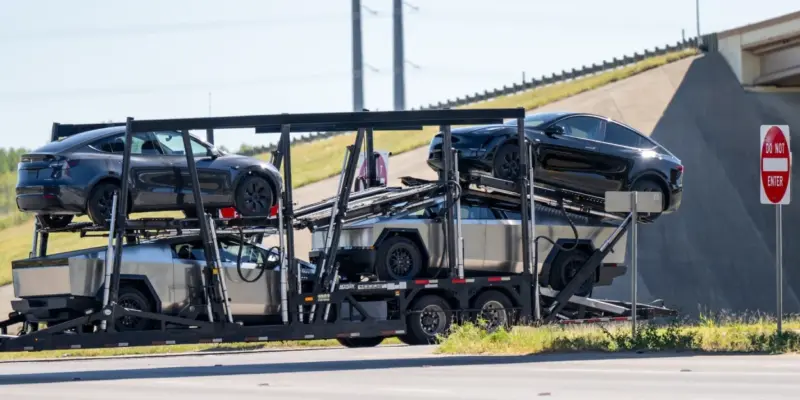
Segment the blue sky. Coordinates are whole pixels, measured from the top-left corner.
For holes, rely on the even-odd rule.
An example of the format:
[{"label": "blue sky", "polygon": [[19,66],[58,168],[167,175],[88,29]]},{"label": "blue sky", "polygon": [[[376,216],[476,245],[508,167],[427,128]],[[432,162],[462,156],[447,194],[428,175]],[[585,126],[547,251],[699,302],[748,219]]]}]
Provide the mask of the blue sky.
[{"label": "blue sky", "polygon": [[[208,116],[210,91],[212,115],[235,115],[259,113],[351,111],[352,106],[351,85],[350,0],[173,0],[169,1],[32,0],[5,2],[0,12],[0,118],[3,124],[0,146],[36,147],[46,142],[52,122],[96,122],[110,119]],[[521,81],[522,75],[539,76],[679,41],[684,28],[688,38],[696,33],[694,0],[560,0],[408,0],[417,10],[406,6],[405,21],[406,59],[420,68],[407,65],[407,106],[416,106]],[[392,109],[392,45],[391,0],[362,0],[364,11],[365,106],[371,109]],[[798,10],[797,0],[701,0],[701,32],[719,31]],[[264,144],[271,138],[239,131],[217,136],[217,142],[235,150],[241,143]]]}]

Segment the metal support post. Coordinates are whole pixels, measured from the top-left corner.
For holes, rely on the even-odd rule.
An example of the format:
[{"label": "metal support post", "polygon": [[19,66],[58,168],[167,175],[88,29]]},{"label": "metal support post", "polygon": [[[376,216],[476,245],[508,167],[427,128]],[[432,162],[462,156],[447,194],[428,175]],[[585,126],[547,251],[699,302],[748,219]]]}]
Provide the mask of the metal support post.
[{"label": "metal support post", "polygon": [[34,219],[34,226],[32,242],[32,246],[31,250],[29,254],[29,258],[35,258],[38,252],[38,248],[40,232],[41,226],[38,215]]},{"label": "metal support post", "polygon": [[41,232],[40,235],[39,251],[38,256],[41,257],[46,257],[47,255],[48,246],[49,240],[49,232]]},{"label": "metal support post", "polygon": [[214,143],[214,129],[208,129],[207,128],[206,133],[207,142],[213,145]]},{"label": "metal support post", "polygon": [[777,204],[776,207],[776,278],[777,300],[776,315],[777,313],[777,333],[782,334],[783,310],[783,249],[782,214],[782,204]]},{"label": "metal support post", "polygon": [[532,256],[531,243],[531,216],[529,207],[533,200],[528,198],[530,190],[530,186],[528,180],[529,176],[528,165],[529,160],[528,153],[528,145],[526,139],[524,127],[524,117],[519,117],[517,121],[518,148],[520,153],[519,158],[519,172],[517,178],[520,196],[522,239],[523,263],[523,270],[527,273],[533,271],[531,263]]},{"label": "metal support post", "polygon": [[454,275],[454,270],[457,266],[456,255],[456,247],[454,219],[455,214],[453,210],[454,201],[453,192],[450,188],[451,183],[454,178],[457,181],[459,177],[453,175],[453,153],[451,128],[448,124],[439,127],[443,134],[442,152],[443,160],[443,174],[444,184],[446,188],[445,203],[445,221],[446,248],[449,273],[451,277]]},{"label": "metal support post", "polygon": [[[352,150],[349,145],[345,150],[345,155],[342,162],[342,168],[337,186],[337,194],[333,202],[325,241],[319,259],[320,261],[315,272],[315,281],[314,290],[318,293],[318,288],[322,287],[325,274],[328,263],[327,255],[332,245],[333,239],[333,232],[335,227],[334,218],[338,212],[339,198],[341,195],[343,182],[345,177],[347,164]],[[316,304],[311,306],[311,315],[313,316],[316,311]],[[326,319],[329,310],[326,307]]]},{"label": "metal support post", "polygon": [[366,189],[378,186],[377,178],[376,163],[376,156],[374,150],[374,133],[372,128],[368,128],[366,132],[365,161],[367,164],[367,184],[365,188]]},{"label": "metal support post", "polygon": [[[336,214],[331,216],[330,224],[335,224],[332,233],[333,238],[329,241],[330,247],[324,249],[326,260],[325,264],[329,266],[335,265],[341,231],[342,226],[355,176],[358,158],[364,138],[366,129],[360,128],[357,133],[353,147],[349,153],[350,156],[343,176],[343,180],[335,206]],[[338,271],[332,269],[332,273],[327,275],[322,289],[329,293],[335,288]],[[326,305],[325,312],[325,321],[327,321],[330,303]],[[315,315],[312,311],[311,319],[315,320]],[[317,287],[314,294],[318,293]]]},{"label": "metal support post", "polygon": [[230,303],[225,276],[225,272],[221,265],[221,259],[219,251],[219,246],[216,233],[215,223],[211,214],[206,213],[204,216],[207,222],[210,236],[214,251],[215,261],[218,268],[218,282],[222,296],[225,314],[227,317],[228,322],[233,323],[233,314],[230,305]]},{"label": "metal support post", "polygon": [[[112,198],[112,209],[109,233],[106,253],[104,265],[104,286],[102,307],[105,308],[109,306],[110,290],[110,285],[112,276],[114,247],[113,248],[114,234],[113,234],[115,227],[117,206],[118,192],[115,191]],[[103,320],[101,323],[101,330],[107,330],[107,320]]]},{"label": "metal support post", "polygon": [[[127,214],[129,193],[131,145],[134,136],[133,125],[133,118],[128,117],[126,121],[125,146],[123,153],[121,180],[121,189],[119,193],[117,213],[114,230],[116,228],[112,276],[110,285],[111,289],[109,300],[109,304],[115,304],[118,298],[123,241],[125,237],[127,222]],[[114,318],[113,312],[109,320],[113,322]],[[113,323],[109,327],[113,327]]]},{"label": "metal support post", "polygon": [[632,216],[631,235],[631,269],[632,273],[631,278],[631,300],[632,334],[635,338],[637,331],[637,275],[638,253],[638,212],[637,208],[638,200],[638,192],[634,191],[631,194],[631,212]]},{"label": "metal support post", "polygon": [[[456,217],[457,251],[456,257],[458,278],[463,280],[464,276],[464,240],[462,232],[462,226],[461,203],[460,196],[457,197],[455,207],[456,212],[455,215]],[[457,178],[459,176],[458,159],[458,150],[452,149],[453,157],[454,173]]]},{"label": "metal support post", "polygon": [[289,324],[288,303],[288,298],[289,288],[287,264],[285,257],[285,243],[284,230],[283,211],[282,213],[283,205],[282,197],[279,193],[278,213],[277,217],[278,219],[279,249],[279,260],[280,282],[281,312],[283,324]]},{"label": "metal support post", "polygon": [[195,210],[200,226],[200,233],[203,243],[203,248],[206,259],[206,264],[211,274],[210,284],[214,285],[213,289],[217,290],[215,298],[221,298],[225,308],[221,312],[223,315],[228,314],[229,320],[233,317],[228,313],[227,294],[224,289],[224,277],[221,276],[220,263],[216,241],[216,238],[212,230],[214,226],[209,223],[209,218],[206,214],[203,203],[195,160],[192,152],[190,136],[188,130],[183,130],[182,134],[184,146],[184,150],[187,163],[192,194],[195,206]]},{"label": "metal support post", "polygon": [[[532,244],[536,246],[536,219],[535,196],[535,150],[532,144],[528,144],[529,164],[529,197],[528,206],[530,209],[530,222],[528,230],[528,237]],[[537,321],[541,320],[541,310],[540,287],[538,261],[535,256],[536,247],[529,252],[528,258],[531,268],[529,271],[532,275],[534,294],[534,320]]]},{"label": "metal support post", "polygon": [[[285,236],[286,240],[284,249],[286,254],[285,258],[287,265],[287,270],[296,276],[295,287],[296,294],[302,293],[302,274],[297,269],[297,264],[295,260],[294,235],[294,229],[292,228],[293,210],[291,155],[291,139],[290,141],[291,128],[291,124],[283,124],[281,127],[281,135],[278,143],[277,150],[272,160],[273,165],[280,170],[283,163],[283,172],[284,184],[283,182],[282,211],[281,217],[285,228]],[[303,306],[301,303],[298,307],[298,321],[302,320],[303,312]]]}]

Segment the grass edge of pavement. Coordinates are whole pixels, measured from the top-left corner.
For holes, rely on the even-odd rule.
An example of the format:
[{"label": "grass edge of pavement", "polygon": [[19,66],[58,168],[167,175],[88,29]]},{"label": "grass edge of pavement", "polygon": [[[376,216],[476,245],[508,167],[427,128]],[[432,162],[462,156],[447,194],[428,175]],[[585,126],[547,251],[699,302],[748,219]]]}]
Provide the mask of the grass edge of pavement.
[{"label": "grass edge of pavement", "polygon": [[[113,348],[53,350],[30,352],[0,352],[0,363],[20,361],[54,361],[90,358],[121,357],[172,356],[205,355],[260,352],[272,350],[325,349],[344,348],[334,339],[318,340],[283,341],[252,343],[187,344],[182,344],[158,346],[142,346]],[[386,338],[380,346],[402,344],[397,338]]]},{"label": "grass edge of pavement", "polygon": [[716,320],[702,317],[699,323],[681,323],[674,321],[664,324],[641,322],[634,337],[629,323],[581,325],[552,325],[535,328],[524,326],[490,332],[470,323],[454,326],[449,335],[442,339],[435,352],[439,354],[464,355],[524,355],[587,352],[616,353],[621,352],[650,352],[669,351],[711,353],[737,353],[780,354],[800,352],[800,318],[785,319],[783,323],[783,332],[778,336],[775,319],[766,317],[752,318],[731,318]]}]

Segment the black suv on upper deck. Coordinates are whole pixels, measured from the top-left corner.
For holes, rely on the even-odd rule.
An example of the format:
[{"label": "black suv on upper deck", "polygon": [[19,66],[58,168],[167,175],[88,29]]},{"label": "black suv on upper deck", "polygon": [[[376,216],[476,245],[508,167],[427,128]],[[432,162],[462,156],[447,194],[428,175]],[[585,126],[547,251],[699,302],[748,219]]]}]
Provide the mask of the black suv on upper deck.
[{"label": "black suv on upper deck", "polygon": [[[659,191],[664,195],[663,213],[669,213],[678,210],[681,201],[683,166],[680,160],[660,144],[630,127],[606,117],[584,113],[559,112],[529,114],[525,119],[526,140],[534,146],[535,181],[539,184],[569,190],[604,198],[606,191]],[[504,124],[453,128],[452,133],[453,147],[458,150],[459,169],[463,172],[489,173],[498,178],[509,180],[516,179],[519,163],[519,154],[516,121],[510,121]],[[442,170],[442,134],[438,133],[431,141],[429,153],[428,164],[436,170]],[[660,214],[643,216],[645,220],[652,221]]]}]

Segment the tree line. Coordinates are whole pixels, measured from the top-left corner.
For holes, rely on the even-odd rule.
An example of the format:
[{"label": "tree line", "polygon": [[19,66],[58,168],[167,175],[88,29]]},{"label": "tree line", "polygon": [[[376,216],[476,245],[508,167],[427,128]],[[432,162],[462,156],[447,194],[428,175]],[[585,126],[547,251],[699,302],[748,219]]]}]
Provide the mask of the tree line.
[{"label": "tree line", "polygon": [[21,156],[30,150],[23,148],[10,148],[0,147],[0,174],[11,172],[16,172],[19,161]]}]

